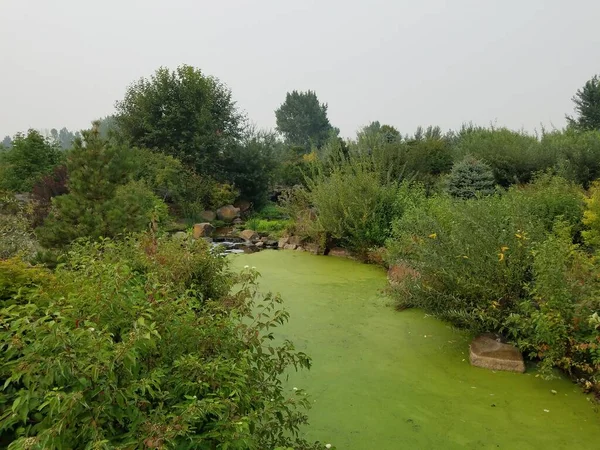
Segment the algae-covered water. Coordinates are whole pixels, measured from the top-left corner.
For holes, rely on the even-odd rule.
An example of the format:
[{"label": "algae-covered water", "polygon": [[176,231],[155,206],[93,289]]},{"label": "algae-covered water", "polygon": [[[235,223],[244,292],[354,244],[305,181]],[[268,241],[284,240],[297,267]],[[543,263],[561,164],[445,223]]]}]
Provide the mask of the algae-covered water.
[{"label": "algae-covered water", "polygon": [[382,269],[335,257],[320,257],[293,251],[266,251],[251,255],[232,256],[234,269],[246,265],[255,266],[262,274],[261,289],[282,293],[291,321],[279,330],[279,336],[291,339],[299,350],[306,352],[313,358],[312,370],[291,374],[288,388],[297,387],[307,390],[314,405],[309,413],[310,425],[306,430],[306,438],[332,444],[341,450],[453,449],[600,449],[600,414],[577,386],[564,379],[544,381],[530,368],[526,374],[495,372],[469,366],[468,358],[469,336],[417,310],[396,312],[382,292],[387,283]]}]

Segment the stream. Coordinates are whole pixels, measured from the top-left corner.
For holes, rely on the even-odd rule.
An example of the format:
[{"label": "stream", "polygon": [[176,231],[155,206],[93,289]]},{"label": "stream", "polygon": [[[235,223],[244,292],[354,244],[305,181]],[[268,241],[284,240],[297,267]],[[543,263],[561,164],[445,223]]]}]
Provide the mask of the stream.
[{"label": "stream", "polygon": [[383,269],[340,258],[315,256],[300,251],[269,251],[231,256],[233,269],[239,270],[245,265],[255,266],[261,274],[261,291],[280,292],[291,315],[289,323],[277,330],[278,337],[291,339],[299,349],[313,358],[311,371],[292,372],[286,386],[306,389],[314,406],[309,412],[310,424],[305,431],[305,438],[333,444],[338,450],[455,449],[600,449],[600,416],[595,405],[574,383],[562,377],[548,382],[536,376],[535,368],[530,366],[525,374],[495,372],[470,366],[468,359],[469,334],[455,329],[419,310],[395,311],[390,299],[384,295],[386,277]]}]

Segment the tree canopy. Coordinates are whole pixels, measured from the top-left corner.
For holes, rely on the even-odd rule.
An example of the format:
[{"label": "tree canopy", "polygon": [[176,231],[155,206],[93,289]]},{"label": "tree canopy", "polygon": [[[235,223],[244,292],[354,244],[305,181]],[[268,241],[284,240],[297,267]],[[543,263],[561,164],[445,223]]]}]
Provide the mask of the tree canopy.
[{"label": "tree canopy", "polygon": [[332,132],[337,135],[340,132],[331,125],[327,116],[328,104],[320,103],[315,92],[311,91],[302,92],[293,90],[291,93],[287,93],[285,101],[275,112],[276,117],[277,129],[284,137],[288,144],[301,146],[309,150],[311,146],[320,147],[326,142]]},{"label": "tree canopy", "polygon": [[244,116],[237,108],[229,89],[215,77],[205,75],[198,69],[185,64],[172,71],[161,66],[149,79],[143,78],[129,86],[123,100],[116,102],[117,113],[115,119],[120,137],[133,146],[143,147],[162,152],[177,158],[200,174],[209,174],[215,176],[222,172],[222,152],[240,138],[244,123]]},{"label": "tree canopy", "polygon": [[600,130],[600,78],[596,74],[578,91],[572,99],[575,104],[576,117],[567,116],[567,120],[570,126],[584,131],[588,130]]}]

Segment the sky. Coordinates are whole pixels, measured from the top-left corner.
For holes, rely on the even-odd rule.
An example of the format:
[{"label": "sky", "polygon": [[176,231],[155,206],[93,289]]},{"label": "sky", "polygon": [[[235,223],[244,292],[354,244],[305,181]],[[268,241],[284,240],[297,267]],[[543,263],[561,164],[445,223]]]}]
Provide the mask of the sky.
[{"label": "sky", "polygon": [[192,65],[228,84],[238,105],[259,128],[275,128],[275,111],[291,90],[314,90],[322,102],[327,103],[330,121],[346,137],[353,137],[359,128],[375,120],[394,126],[403,133],[411,133],[420,125],[439,125],[445,130],[458,128],[464,123],[504,126],[530,131],[565,126],[565,114],[573,111],[572,96],[592,76],[600,72],[600,1],[594,0],[353,0],[0,0],[0,137],[29,129],[67,128],[76,130],[89,127],[91,121],[113,113],[115,101],[122,99],[128,85],[141,77],[148,77],[160,66]]}]

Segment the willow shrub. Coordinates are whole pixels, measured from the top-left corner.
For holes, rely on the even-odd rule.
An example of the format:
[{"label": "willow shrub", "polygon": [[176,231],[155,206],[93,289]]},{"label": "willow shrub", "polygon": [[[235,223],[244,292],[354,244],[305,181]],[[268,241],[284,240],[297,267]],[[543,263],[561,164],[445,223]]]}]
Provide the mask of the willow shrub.
[{"label": "willow shrub", "polygon": [[12,449],[43,449],[90,448],[264,449],[282,446],[300,449],[317,447],[298,438],[298,427],[307,421],[303,409],[309,403],[303,391],[285,391],[281,376],[290,368],[308,368],[311,360],[305,355],[296,351],[289,340],[274,345],[272,330],[286,321],[289,315],[280,308],[281,298],[271,295],[258,295],[255,272],[247,270],[238,276],[228,273],[225,259],[212,254],[204,241],[156,239],[150,236],[120,243],[110,241],[74,246],[65,263],[56,268],[50,288],[27,289],[18,303],[0,309],[0,447]]},{"label": "willow shrub", "polygon": [[417,271],[420,276],[406,281],[398,296],[399,305],[420,307],[459,326],[468,328],[475,332],[494,331],[506,334],[530,356],[541,359],[547,373],[551,367],[557,366],[582,376],[593,386],[600,371],[599,334],[595,325],[590,325],[591,314],[598,308],[598,280],[594,273],[596,262],[576,245],[584,203],[580,189],[561,178],[542,175],[533,184],[523,188],[512,188],[504,194],[466,200],[453,199],[447,196],[437,196],[427,199],[420,207],[410,208],[394,224],[393,238],[387,241],[391,263],[404,262]]}]

